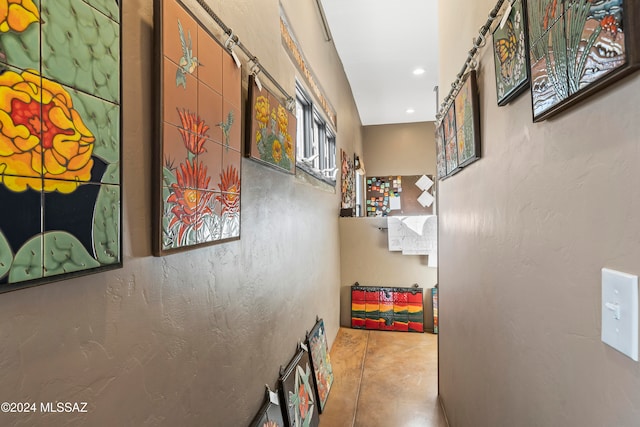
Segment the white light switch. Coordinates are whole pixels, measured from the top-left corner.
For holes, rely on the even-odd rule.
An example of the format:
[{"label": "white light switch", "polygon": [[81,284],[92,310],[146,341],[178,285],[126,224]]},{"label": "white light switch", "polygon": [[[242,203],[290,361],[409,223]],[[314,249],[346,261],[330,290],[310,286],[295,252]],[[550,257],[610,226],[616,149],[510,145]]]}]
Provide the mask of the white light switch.
[{"label": "white light switch", "polygon": [[638,362],[638,276],[603,268],[602,273],[602,316],[601,337],[602,341]]}]

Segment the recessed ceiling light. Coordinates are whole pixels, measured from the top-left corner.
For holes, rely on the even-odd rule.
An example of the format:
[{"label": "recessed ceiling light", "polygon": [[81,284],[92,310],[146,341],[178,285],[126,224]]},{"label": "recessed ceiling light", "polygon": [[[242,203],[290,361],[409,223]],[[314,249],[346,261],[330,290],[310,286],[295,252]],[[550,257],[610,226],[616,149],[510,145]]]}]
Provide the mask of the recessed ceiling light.
[{"label": "recessed ceiling light", "polygon": [[411,114],[415,112],[416,111],[412,108],[408,108],[406,111],[407,114]]},{"label": "recessed ceiling light", "polygon": [[417,68],[413,70],[413,74],[416,75],[421,75],[425,73],[425,69],[423,68]]}]

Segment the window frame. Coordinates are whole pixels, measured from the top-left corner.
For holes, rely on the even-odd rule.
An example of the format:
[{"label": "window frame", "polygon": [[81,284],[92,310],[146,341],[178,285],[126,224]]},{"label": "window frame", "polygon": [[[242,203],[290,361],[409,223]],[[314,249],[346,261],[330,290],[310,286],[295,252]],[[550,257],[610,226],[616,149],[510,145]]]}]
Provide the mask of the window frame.
[{"label": "window frame", "polygon": [[[337,175],[336,156],[337,145],[335,132],[324,117],[316,107],[307,92],[300,83],[296,80],[296,118],[299,124],[297,129],[296,146],[299,152],[296,162],[298,167],[316,177],[331,184],[335,184]],[[301,117],[297,116],[301,111]],[[302,128],[302,136],[299,135]]]}]

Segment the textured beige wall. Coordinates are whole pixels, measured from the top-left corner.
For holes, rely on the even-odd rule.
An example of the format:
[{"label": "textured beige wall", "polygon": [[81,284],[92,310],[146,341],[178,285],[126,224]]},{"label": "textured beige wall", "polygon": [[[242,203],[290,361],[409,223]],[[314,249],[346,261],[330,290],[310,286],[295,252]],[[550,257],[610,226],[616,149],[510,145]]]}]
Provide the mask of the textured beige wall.
[{"label": "textured beige wall", "polygon": [[[293,177],[244,160],[242,174],[242,240],[159,258],[151,257],[152,207],[152,141],[153,22],[152,1],[134,0],[123,2],[124,195],[123,199],[124,269],[117,270],[0,295],[0,401],[39,402],[89,402],[87,414],[0,414],[0,425],[52,426],[57,425],[126,426],[157,425],[176,426],[205,425],[226,427],[247,425],[263,401],[264,384],[275,386],[279,367],[292,357],[296,344],[313,325],[317,314],[325,319],[328,336],[332,341],[339,327],[340,270],[338,228],[339,195],[314,188]],[[321,42],[320,22],[313,19],[314,2],[282,1],[306,50],[314,50],[309,59],[339,114],[338,144],[352,151],[361,141],[359,118],[332,44]],[[280,44],[278,0],[214,2],[211,6],[278,80],[288,89],[293,89],[294,69]]]},{"label": "textured beige wall", "polygon": [[407,175],[435,174],[436,169],[435,162],[436,156],[434,138],[435,127],[433,122],[420,122],[414,123],[367,126],[363,127],[364,160],[367,176],[384,175],[388,174]]},{"label": "textured beige wall", "polygon": [[[639,118],[640,73],[633,75],[553,119],[536,125],[531,122],[531,98],[527,92],[509,106],[497,108],[490,42],[482,52],[479,77],[483,158],[440,185],[440,392],[452,427],[536,426],[553,427],[637,426],[640,418],[640,365],[600,341],[600,268],[607,267],[635,274],[640,274],[640,212]],[[450,87],[466,56],[471,40],[495,3],[488,0],[443,0],[439,2],[440,25],[440,87]]]}]

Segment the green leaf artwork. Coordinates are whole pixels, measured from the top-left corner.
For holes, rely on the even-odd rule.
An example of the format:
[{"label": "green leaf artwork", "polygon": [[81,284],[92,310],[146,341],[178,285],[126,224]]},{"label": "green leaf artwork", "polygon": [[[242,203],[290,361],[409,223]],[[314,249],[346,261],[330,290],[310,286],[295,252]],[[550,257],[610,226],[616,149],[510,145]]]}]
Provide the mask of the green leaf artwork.
[{"label": "green leaf artwork", "polygon": [[120,246],[119,248],[120,235],[119,231],[120,205],[120,189],[118,186],[106,185],[102,185],[99,192],[94,211],[93,235],[94,249],[97,260],[102,264],[113,264],[119,262]]},{"label": "green leaf artwork", "polygon": [[13,255],[11,249],[7,240],[3,233],[0,230],[0,278],[4,277],[9,271],[11,267],[13,259]]},{"label": "green leaf artwork", "polygon": [[49,276],[85,270],[92,268],[100,267],[100,263],[91,256],[77,238],[66,232],[55,231],[43,233],[44,247],[44,262],[45,276]]},{"label": "green leaf artwork", "polygon": [[37,235],[25,243],[18,251],[14,259],[13,264],[9,273],[9,282],[20,282],[40,278],[43,276],[42,254],[42,235]]}]

